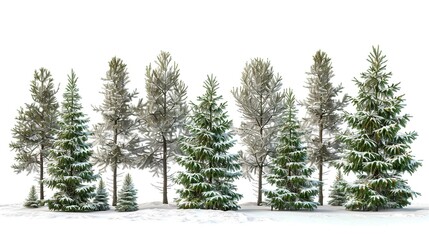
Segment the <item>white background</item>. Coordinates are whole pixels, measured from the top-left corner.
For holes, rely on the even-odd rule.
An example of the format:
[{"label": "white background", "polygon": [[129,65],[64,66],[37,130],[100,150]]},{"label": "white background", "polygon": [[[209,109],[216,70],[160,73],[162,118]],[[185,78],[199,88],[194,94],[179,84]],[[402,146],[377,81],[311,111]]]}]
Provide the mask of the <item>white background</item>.
[{"label": "white background", "polygon": [[[241,72],[246,62],[255,57],[268,58],[276,71],[283,77],[283,86],[293,88],[299,100],[305,98],[307,91],[303,86],[315,52],[320,49],[326,52],[331,57],[335,73],[334,82],[343,84],[347,93],[354,95],[357,91],[352,79],[368,68],[367,57],[373,45],[379,45],[388,59],[388,70],[393,72],[392,82],[401,82],[401,93],[405,95],[407,105],[403,111],[413,116],[406,129],[418,131],[419,136],[412,146],[413,152],[417,159],[423,159],[423,166],[408,180],[413,189],[423,194],[412,203],[429,203],[428,181],[429,169],[425,160],[429,131],[427,125],[427,57],[429,53],[427,29],[429,18],[425,1],[216,1],[18,1],[0,1],[0,110],[0,203],[21,203],[27,195],[35,175],[15,174],[12,169],[14,153],[10,152],[8,145],[12,141],[11,134],[18,108],[31,101],[29,87],[35,69],[44,67],[50,70],[56,82],[61,85],[57,100],[62,101],[62,92],[71,68],[77,73],[85,112],[91,117],[93,125],[100,118],[92,112],[92,105],[99,105],[102,100],[100,80],[108,69],[108,61],[114,56],[122,58],[128,66],[131,88],[137,88],[144,98],[144,79],[145,67],[154,61],[161,50],[169,51],[181,70],[181,78],[188,86],[189,100],[193,101],[203,91],[202,84],[208,74],[214,73],[220,83],[221,92],[229,103],[229,110],[237,127],[240,121],[230,90],[240,85]],[[146,171],[133,171],[140,194],[140,202],[161,200],[161,194],[149,184],[160,180],[150,178],[150,173]],[[247,181],[240,181],[239,191],[245,194],[245,200],[252,201],[256,200]]]}]

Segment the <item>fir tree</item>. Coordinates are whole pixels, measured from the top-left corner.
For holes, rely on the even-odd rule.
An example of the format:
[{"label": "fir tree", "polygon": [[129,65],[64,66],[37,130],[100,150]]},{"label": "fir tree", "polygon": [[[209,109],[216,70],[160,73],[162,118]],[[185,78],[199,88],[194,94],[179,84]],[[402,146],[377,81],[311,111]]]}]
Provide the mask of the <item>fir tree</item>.
[{"label": "fir tree", "polygon": [[180,74],[177,64],[172,62],[171,55],[167,52],[162,52],[157,58],[156,65],[158,66],[154,69],[150,64],[146,69],[146,85],[147,101],[141,111],[140,119],[142,122],[141,129],[148,144],[145,146],[151,151],[140,166],[142,168],[149,167],[157,174],[161,172],[163,179],[162,191],[163,195],[163,204],[168,204],[168,162],[177,150],[177,141],[181,131],[184,127],[187,113],[186,96],[187,88],[184,83],[179,78]]},{"label": "fir tree", "polygon": [[339,159],[340,145],[337,139],[342,121],[341,113],[347,104],[347,98],[346,94],[342,99],[337,99],[344,88],[340,85],[334,87],[331,80],[334,76],[331,60],[326,53],[319,50],[313,57],[313,64],[310,70],[307,74],[308,78],[305,86],[309,91],[308,97],[301,104],[306,108],[307,114],[304,120],[305,128],[309,131],[308,136],[309,159],[312,163],[317,164],[320,184],[319,187],[319,204],[323,206],[323,168],[325,164]]},{"label": "fir tree", "polygon": [[39,206],[39,200],[38,200],[35,186],[32,186],[29,193],[28,197],[25,201],[24,206],[28,208],[38,208]]},{"label": "fir tree", "polygon": [[234,146],[235,142],[233,138],[231,130],[232,121],[228,119],[226,109],[226,102],[220,103],[222,96],[218,95],[219,84],[213,76],[209,76],[204,83],[205,91],[203,95],[197,98],[198,104],[192,104],[192,113],[190,118],[190,122],[186,127],[190,135],[182,137],[179,144],[183,154],[177,158],[177,161],[186,171],[179,172],[175,181],[184,187],[178,190],[179,197],[177,201],[179,208],[198,208],[224,210],[235,210],[239,208],[237,202],[242,196],[236,192],[237,188],[232,181],[240,177],[240,166],[238,162],[238,155],[229,153],[228,150]]},{"label": "fir tree", "polygon": [[396,95],[400,89],[399,83],[389,83],[392,74],[386,70],[386,58],[378,48],[373,48],[368,59],[370,65],[369,69],[361,74],[362,80],[353,79],[359,89],[357,97],[350,99],[356,109],[356,113],[346,113],[345,120],[351,129],[350,133],[342,135],[340,139],[347,145],[343,160],[338,164],[346,174],[351,172],[357,175],[357,181],[346,189],[346,193],[351,197],[345,206],[348,210],[360,210],[375,211],[388,208],[400,208],[410,204],[410,199],[419,194],[411,190],[403,176],[405,172],[413,174],[421,164],[411,153],[410,146],[417,136],[417,132],[400,132],[410,119],[410,115],[400,113],[405,105],[404,95]]},{"label": "fir tree", "polygon": [[281,113],[284,110],[283,101],[285,94],[281,89],[281,77],[277,74],[276,76],[269,61],[265,61],[256,57],[246,64],[241,77],[241,88],[233,88],[232,93],[236,101],[239,111],[244,119],[238,129],[238,133],[247,148],[247,152],[241,154],[240,159],[247,177],[252,173],[256,173],[258,177],[257,198],[257,205],[262,205],[262,182],[264,173],[264,169],[269,163],[269,157],[275,152],[273,142],[275,142],[278,120]]},{"label": "fir tree", "polygon": [[137,211],[138,209],[138,205],[136,201],[137,199],[137,191],[134,187],[131,176],[130,174],[126,174],[124,182],[122,188],[119,193],[118,198],[118,203],[116,206],[116,211],[123,212],[133,211]]},{"label": "fir tree", "polygon": [[286,101],[285,105],[286,109],[283,117],[282,126],[279,135],[279,143],[276,149],[276,157],[272,160],[271,173],[267,177],[267,182],[275,186],[275,190],[267,190],[265,193],[268,199],[268,203],[273,209],[282,210],[296,210],[305,209],[312,210],[317,208],[317,202],[314,202],[314,197],[318,192],[317,186],[319,185],[319,181],[311,179],[311,175],[315,171],[315,167],[307,166],[307,149],[303,146],[302,142],[303,133],[300,129],[300,125],[297,119],[297,109],[295,105],[295,97],[291,89],[286,92]]},{"label": "fir tree", "polygon": [[105,211],[110,209],[108,202],[108,194],[103,180],[101,179],[100,179],[93,202],[96,206],[98,211]]},{"label": "fir tree", "polygon": [[329,205],[336,206],[342,206],[346,203],[347,199],[346,192],[345,194],[345,190],[348,185],[348,184],[343,178],[343,176],[340,170],[337,173],[337,174],[336,178],[331,188],[329,197],[330,199],[328,203]]},{"label": "fir tree", "polygon": [[135,113],[132,102],[137,96],[136,90],[130,93],[127,88],[129,81],[126,65],[121,59],[114,57],[109,63],[109,69],[106,73],[106,77],[103,79],[104,83],[103,90],[104,100],[101,106],[93,108],[95,111],[101,113],[103,121],[94,126],[94,137],[96,150],[94,156],[95,162],[99,165],[106,167],[110,166],[113,173],[113,187],[112,206],[115,206],[117,202],[117,171],[119,166],[130,167],[136,164],[136,159],[139,148],[139,138],[137,132],[138,123],[134,117]]},{"label": "fir tree", "polygon": [[95,186],[91,183],[97,179],[92,169],[92,164],[88,161],[92,153],[90,144],[88,143],[88,137],[89,133],[87,124],[88,120],[82,111],[81,98],[78,92],[77,83],[77,78],[73,70],[68,77],[68,83],[63,96],[62,109],[60,116],[59,127],[53,150],[51,152],[53,160],[48,167],[48,172],[50,177],[45,181],[50,188],[58,190],[54,194],[53,198],[48,201],[49,210],[72,212],[97,210],[96,206],[89,200],[94,196]]},{"label": "fir tree", "polygon": [[31,82],[30,92],[33,102],[22,107],[18,111],[17,122],[12,130],[13,138],[16,140],[10,144],[10,148],[17,153],[15,157],[16,163],[11,167],[18,173],[25,171],[29,173],[35,172],[39,174],[39,180],[40,200],[44,201],[44,184],[43,182],[47,164],[52,159],[49,155],[55,135],[55,129],[57,125],[58,111],[59,105],[55,96],[58,90],[54,85],[52,75],[46,68],[42,68],[34,72],[34,78]]}]

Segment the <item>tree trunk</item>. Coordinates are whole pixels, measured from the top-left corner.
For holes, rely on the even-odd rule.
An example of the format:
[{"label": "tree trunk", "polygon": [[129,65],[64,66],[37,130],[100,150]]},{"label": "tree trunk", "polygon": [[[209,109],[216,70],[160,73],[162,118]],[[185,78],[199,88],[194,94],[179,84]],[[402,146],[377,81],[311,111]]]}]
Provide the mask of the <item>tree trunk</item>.
[{"label": "tree trunk", "polygon": [[[113,191],[112,202],[112,206],[116,206],[117,204],[117,166],[118,162],[117,149],[115,148],[119,147],[117,145],[117,141],[118,133],[116,128],[115,127],[114,133],[114,140],[113,138],[114,144],[114,162],[112,167],[113,173]],[[115,122],[115,126],[116,126],[117,122]]]},{"label": "tree trunk", "polygon": [[[323,206],[323,166],[324,160],[321,152],[320,152],[319,159],[318,163],[319,175],[319,182],[320,180],[319,187],[319,202],[320,206]],[[320,118],[319,129],[319,134],[320,148],[322,148],[323,144],[323,126],[322,117]],[[323,150],[321,149],[319,149],[319,151]]]},{"label": "tree trunk", "polygon": [[113,191],[112,202],[112,206],[116,206],[117,204],[117,165],[115,162],[113,166],[112,165],[113,171]]},{"label": "tree trunk", "polygon": [[259,166],[258,169],[259,167],[258,176],[258,193],[257,206],[261,206],[262,204],[262,178],[263,170],[263,166]]},{"label": "tree trunk", "polygon": [[168,199],[167,186],[167,141],[163,135],[163,204],[168,204]]},{"label": "tree trunk", "polygon": [[319,173],[319,182],[320,180],[319,187],[319,202],[320,206],[323,206],[323,181],[322,183],[323,177],[323,162],[319,162],[319,167],[318,165]]},{"label": "tree trunk", "polygon": [[44,176],[44,158],[43,156],[44,146],[42,143],[41,148],[41,150],[39,158],[40,158],[40,179],[39,183],[40,187],[40,199],[42,203],[44,200],[44,182],[43,184]]}]

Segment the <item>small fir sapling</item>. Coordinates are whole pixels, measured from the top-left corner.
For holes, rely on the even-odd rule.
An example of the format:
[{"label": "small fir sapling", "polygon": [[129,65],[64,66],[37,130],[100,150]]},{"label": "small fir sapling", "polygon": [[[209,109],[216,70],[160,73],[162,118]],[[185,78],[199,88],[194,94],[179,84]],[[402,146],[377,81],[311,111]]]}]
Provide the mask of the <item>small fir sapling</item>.
[{"label": "small fir sapling", "polygon": [[346,188],[348,185],[347,181],[344,180],[343,175],[340,170],[337,173],[336,178],[331,187],[330,192],[328,204],[334,206],[343,206],[347,201]]},{"label": "small fir sapling", "polygon": [[130,174],[126,174],[123,185],[118,195],[118,202],[116,206],[116,211],[123,212],[136,211],[138,210],[137,197],[137,191],[134,187],[131,176]]},{"label": "small fir sapling", "polygon": [[38,199],[35,186],[32,186],[30,190],[29,194],[26,200],[25,201],[24,206],[28,208],[38,208],[39,206],[39,199]]},{"label": "small fir sapling", "polygon": [[96,190],[96,194],[94,198],[93,202],[97,207],[99,211],[103,211],[111,209],[110,208],[108,202],[108,193],[105,186],[104,182],[101,178],[98,185],[98,186]]}]

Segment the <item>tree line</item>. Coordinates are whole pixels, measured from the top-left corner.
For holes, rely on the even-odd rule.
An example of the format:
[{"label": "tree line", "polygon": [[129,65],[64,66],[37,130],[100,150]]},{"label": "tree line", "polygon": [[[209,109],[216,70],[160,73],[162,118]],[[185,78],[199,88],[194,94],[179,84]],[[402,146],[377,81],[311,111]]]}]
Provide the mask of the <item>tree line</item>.
[{"label": "tree line", "polygon": [[[33,186],[25,205],[31,208],[45,202],[44,185],[56,191],[52,198],[46,201],[49,209],[61,211],[92,211],[109,209],[108,198],[104,183],[101,179],[96,190],[94,182],[101,177],[94,173],[94,166],[112,170],[112,205],[119,211],[137,210],[136,193],[130,174],[126,178],[118,197],[118,167],[146,169],[162,175],[163,204],[168,204],[168,186],[173,183],[180,185],[176,202],[179,208],[234,210],[239,208],[238,202],[242,197],[234,183],[237,178],[257,176],[257,205],[266,204],[277,210],[313,210],[324,203],[323,188],[324,166],[338,168],[338,174],[331,191],[329,205],[343,205],[349,210],[374,211],[387,208],[400,208],[410,204],[411,199],[419,194],[413,191],[403,177],[404,172],[413,173],[422,165],[411,153],[410,145],[417,136],[417,132],[402,132],[411,116],[400,113],[406,102],[403,95],[398,95],[399,83],[390,83],[391,73],[386,70],[386,58],[378,47],[373,47],[368,59],[369,68],[354,80],[358,90],[357,96],[342,95],[343,87],[332,83],[334,75],[331,60],[323,50],[315,52],[305,85],[309,95],[303,100],[297,100],[292,89],[283,89],[281,76],[274,71],[269,60],[255,58],[246,63],[241,76],[241,86],[231,90],[242,119],[240,125],[234,128],[226,110],[226,103],[218,92],[219,84],[214,75],[208,75],[204,83],[205,92],[194,102],[187,103],[187,87],[180,77],[179,68],[168,52],[161,52],[154,63],[147,66],[145,77],[146,99],[139,99],[137,90],[128,89],[129,78],[126,64],[117,57],[112,58],[103,81],[102,93],[104,100],[100,106],[94,106],[93,110],[102,116],[102,120],[89,128],[87,115],[83,113],[75,71],[70,72],[61,107],[56,98],[58,90],[49,71],[43,67],[35,71],[30,86],[32,102],[19,108],[10,148],[16,152],[13,168],[16,172],[39,173],[39,201]],[[236,145],[235,133],[245,148],[236,153],[230,151]],[[342,178],[343,174],[353,173],[357,179],[349,184]],[[172,163],[177,163],[181,170],[173,174],[169,174]],[[303,119],[298,118],[298,107],[303,107],[306,113]],[[349,112],[344,109],[351,103],[354,110]],[[269,186],[262,186],[265,178]],[[317,178],[312,177],[317,169]]]}]

